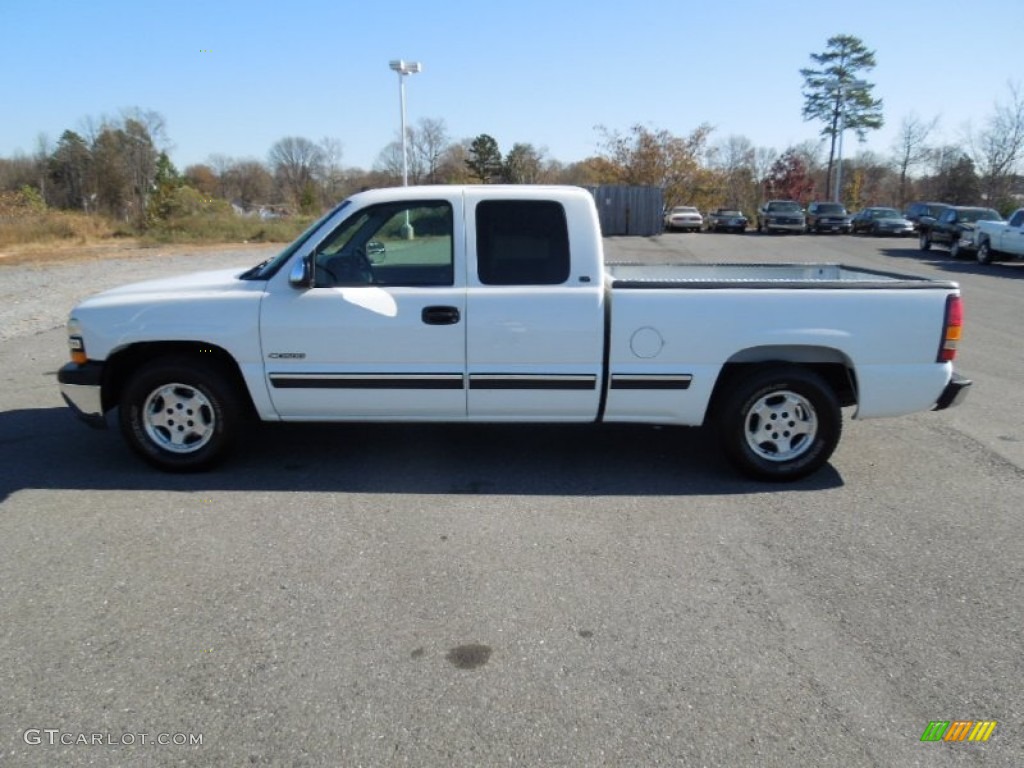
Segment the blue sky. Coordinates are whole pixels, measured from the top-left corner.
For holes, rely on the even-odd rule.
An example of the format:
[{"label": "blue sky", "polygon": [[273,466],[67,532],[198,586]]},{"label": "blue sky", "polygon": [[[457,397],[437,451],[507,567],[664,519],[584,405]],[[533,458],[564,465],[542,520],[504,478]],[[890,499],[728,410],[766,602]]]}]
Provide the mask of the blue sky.
[{"label": "blue sky", "polygon": [[[443,118],[453,140],[491,133],[505,152],[516,142],[530,142],[565,163],[583,159],[598,149],[597,124],[624,131],[636,122],[684,135],[704,121],[714,126],[713,142],[734,134],[779,150],[817,136],[821,125],[803,122],[800,70],[833,34],[854,34],[876,51],[878,66],[866,76],[885,103],[886,127],[870,134],[866,147],[887,154],[904,115],[941,116],[938,137],[956,144],[968,119],[980,127],[997,102],[1009,99],[1008,82],[1024,79],[1020,0],[827,3],[745,0],[729,2],[569,0],[499,2],[451,0],[277,0],[174,0],[167,2],[104,0],[0,0],[0,156],[34,152],[40,132],[55,142],[64,129],[80,130],[83,117],[115,116],[128,106],[161,112],[166,120],[172,159],[180,169],[216,154],[264,160],[273,142],[288,135],[341,140],[344,166],[371,167],[381,149],[398,135],[399,106],[397,76],[387,68],[391,58],[421,61],[425,71],[407,79],[408,118]],[[858,151],[853,134],[847,135],[846,155]]]}]

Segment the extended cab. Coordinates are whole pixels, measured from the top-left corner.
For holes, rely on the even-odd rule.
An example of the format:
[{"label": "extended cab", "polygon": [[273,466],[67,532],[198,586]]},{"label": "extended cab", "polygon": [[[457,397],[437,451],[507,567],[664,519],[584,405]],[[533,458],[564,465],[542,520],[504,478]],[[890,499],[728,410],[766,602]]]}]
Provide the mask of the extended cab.
[{"label": "extended cab", "polygon": [[712,423],[732,461],[749,475],[788,480],[808,474],[826,462],[840,439],[842,406],[856,406],[855,418],[888,416],[948,407],[961,399],[970,383],[952,371],[963,311],[956,284],[856,270],[829,264],[606,266],[594,198],[585,190],[568,187],[441,186],[376,190],[356,195],[334,208],[276,257],[247,270],[225,270],[126,286],[88,299],[73,310],[67,326],[72,360],[57,376],[65,399],[87,422],[103,427],[108,411],[118,406],[121,431],[135,451],[158,468],[181,471],[208,468],[222,458],[247,414],[269,421],[626,422],[695,426]]},{"label": "extended cab", "polygon": [[983,264],[1005,258],[1024,258],[1024,207],[1014,212],[1006,222],[982,220],[976,224],[972,234],[977,261]]}]

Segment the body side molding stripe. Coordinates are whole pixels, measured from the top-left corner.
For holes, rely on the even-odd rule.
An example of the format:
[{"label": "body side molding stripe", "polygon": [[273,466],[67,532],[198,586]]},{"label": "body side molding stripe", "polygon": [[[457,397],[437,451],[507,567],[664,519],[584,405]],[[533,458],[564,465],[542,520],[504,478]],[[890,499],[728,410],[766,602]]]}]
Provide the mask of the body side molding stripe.
[{"label": "body side molding stripe", "polygon": [[670,375],[662,374],[612,374],[610,388],[617,390],[685,390],[689,388],[693,377],[689,374]]},{"label": "body side molding stripe", "polygon": [[469,387],[473,390],[594,390],[597,386],[597,376],[593,374],[546,375],[542,374],[471,374]]},{"label": "body side molding stripe", "polygon": [[464,378],[462,374],[329,374],[325,373],[295,374],[271,373],[269,376],[272,387],[279,389],[299,389],[303,388],[320,389],[464,389]]}]

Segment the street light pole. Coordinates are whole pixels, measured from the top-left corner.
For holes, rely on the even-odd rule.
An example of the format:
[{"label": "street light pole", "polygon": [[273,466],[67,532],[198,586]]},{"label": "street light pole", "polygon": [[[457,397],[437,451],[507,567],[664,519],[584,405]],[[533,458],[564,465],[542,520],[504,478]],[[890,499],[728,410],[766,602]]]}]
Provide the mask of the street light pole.
[{"label": "street light pole", "polygon": [[[840,113],[839,120],[838,159],[834,197],[835,202],[842,203],[842,172],[843,140],[846,124],[846,117],[845,100],[843,92],[844,81],[836,79],[836,83],[838,91],[838,97]],[[848,88],[861,88],[867,85],[866,81],[856,80],[845,83]]]},{"label": "street light pole", "polygon": [[408,186],[408,165],[406,123],[405,77],[422,71],[422,65],[418,62],[407,62],[403,60],[393,60],[389,62],[390,68],[398,73],[399,80],[401,126],[402,153],[403,163],[403,186]]},{"label": "street light pole", "polygon": [[[398,73],[399,81],[401,126],[402,161],[403,175],[403,186],[408,186],[408,161],[405,92],[405,76],[422,72],[422,65],[418,62],[407,62],[403,60],[393,60],[389,62],[390,68]],[[414,235],[412,226],[409,220],[409,213],[406,209],[405,216],[405,222],[402,228],[402,234],[405,239],[412,239]]]}]

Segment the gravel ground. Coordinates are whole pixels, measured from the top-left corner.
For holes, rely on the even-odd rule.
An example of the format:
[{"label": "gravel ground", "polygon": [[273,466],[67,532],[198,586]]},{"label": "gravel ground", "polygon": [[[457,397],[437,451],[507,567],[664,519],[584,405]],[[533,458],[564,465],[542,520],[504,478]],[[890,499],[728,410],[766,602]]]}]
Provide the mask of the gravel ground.
[{"label": "gravel ground", "polygon": [[[253,265],[278,252],[285,245],[276,243],[253,245],[226,245],[218,247],[175,246],[89,249],[69,252],[56,261],[51,254],[41,253],[36,262],[5,263],[0,259],[0,341],[43,332],[62,326],[66,321],[69,312],[78,302],[95,293],[124,284],[180,273]],[[96,260],[103,260],[107,269],[94,269]]]}]

